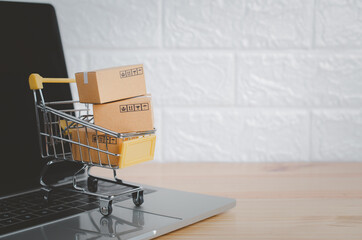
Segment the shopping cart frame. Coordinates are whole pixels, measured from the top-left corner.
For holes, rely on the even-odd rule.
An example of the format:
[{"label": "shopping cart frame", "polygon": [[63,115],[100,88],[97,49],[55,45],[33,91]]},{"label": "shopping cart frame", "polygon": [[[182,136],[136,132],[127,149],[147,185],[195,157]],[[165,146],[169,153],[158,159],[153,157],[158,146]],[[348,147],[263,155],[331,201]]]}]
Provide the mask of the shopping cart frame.
[{"label": "shopping cart frame", "polygon": [[[118,133],[94,124],[93,116],[90,112],[90,105],[85,103],[84,108],[75,109],[74,105],[80,102],[72,100],[66,101],[46,102],[42,93],[43,83],[72,83],[76,80],[65,78],[43,78],[37,74],[31,74],[29,77],[29,85],[34,97],[37,127],[39,135],[39,140],[41,155],[43,159],[49,159],[41,172],[40,180],[41,188],[45,201],[50,201],[50,192],[58,186],[46,183],[44,179],[50,167],[60,162],[67,161],[82,163],[83,165],[73,176],[72,181],[73,191],[95,196],[99,198],[99,208],[102,215],[107,216],[112,213],[112,201],[118,197],[127,194],[131,194],[133,201],[136,206],[140,206],[144,201],[143,196],[143,187],[125,182],[117,176],[118,165],[112,165],[110,157],[120,157],[120,154],[109,151],[108,146],[108,139],[111,137],[123,140],[128,140],[134,138],[141,138],[155,134],[156,129],[149,131],[125,133]],[[131,189],[114,194],[98,193],[98,180],[121,185]],[[90,172],[92,167],[100,167],[112,170],[113,174],[111,179],[93,175]],[[84,172],[87,174],[87,188],[79,185],[77,176]],[[91,145],[88,140],[88,130],[95,132],[96,147]],[[80,161],[74,159],[73,155],[72,144],[79,147]],[[63,105],[68,105],[72,105],[72,108],[64,110],[58,110],[50,106]],[[86,143],[80,141],[79,129],[85,129],[86,138]],[[90,151],[97,151],[98,161],[94,161],[91,156]],[[83,159],[82,148],[85,148],[88,152],[89,159]],[[106,149],[99,148],[101,135],[105,143]],[[78,141],[74,141],[71,137],[71,131],[76,133],[78,137]],[[106,157],[106,162],[102,161],[101,155]],[[65,122],[65,126],[61,126],[61,121]],[[67,152],[68,145],[70,152]]]}]

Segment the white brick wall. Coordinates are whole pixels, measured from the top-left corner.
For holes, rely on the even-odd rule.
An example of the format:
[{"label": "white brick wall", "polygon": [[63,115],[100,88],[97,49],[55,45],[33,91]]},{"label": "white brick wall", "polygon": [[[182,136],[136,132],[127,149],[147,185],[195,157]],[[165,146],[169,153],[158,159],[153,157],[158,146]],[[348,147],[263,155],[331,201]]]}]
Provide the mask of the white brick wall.
[{"label": "white brick wall", "polygon": [[156,161],[347,161],[362,161],[362,0],[263,0],[259,1],[251,0],[95,0],[43,0],[54,4],[57,12],[70,76],[74,76],[75,72],[136,63],[144,63],[148,90],[154,95],[156,126],[158,130]]},{"label": "white brick wall", "polygon": [[204,0],[172,0],[170,1],[164,0],[164,41],[166,47],[184,47],[237,48],[249,49],[264,48],[304,48],[309,46],[311,41],[310,37],[312,30],[313,0],[284,0],[262,1],[220,0],[222,1]]}]

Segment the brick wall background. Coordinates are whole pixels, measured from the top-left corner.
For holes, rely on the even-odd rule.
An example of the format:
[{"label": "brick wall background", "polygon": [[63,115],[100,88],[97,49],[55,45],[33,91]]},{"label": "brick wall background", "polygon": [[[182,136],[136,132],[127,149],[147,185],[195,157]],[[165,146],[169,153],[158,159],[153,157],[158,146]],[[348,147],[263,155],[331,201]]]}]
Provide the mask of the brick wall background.
[{"label": "brick wall background", "polygon": [[69,74],[73,78],[75,72],[114,66],[144,63],[148,91],[153,95],[158,136],[156,161],[255,161],[362,161],[362,0],[356,0],[197,0],[193,1],[179,0],[55,0],[50,2],[55,6],[58,16]]}]

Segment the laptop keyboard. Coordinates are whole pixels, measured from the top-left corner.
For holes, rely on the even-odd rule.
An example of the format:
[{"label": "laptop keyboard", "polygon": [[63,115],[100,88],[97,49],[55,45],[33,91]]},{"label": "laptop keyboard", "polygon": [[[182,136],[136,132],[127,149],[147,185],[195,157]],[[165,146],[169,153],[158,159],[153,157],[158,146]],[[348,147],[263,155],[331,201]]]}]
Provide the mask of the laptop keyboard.
[{"label": "laptop keyboard", "polygon": [[98,198],[91,196],[69,191],[53,191],[51,194],[51,198],[55,200],[49,202],[48,204],[43,201],[41,191],[30,193],[0,200],[0,234],[3,234],[48,222],[80,213],[89,210],[96,209],[99,205]]},{"label": "laptop keyboard", "polygon": [[[51,199],[49,203],[45,203],[42,197],[42,193],[38,191],[0,200],[0,235],[49,222],[52,221],[77,214],[86,211],[96,209],[99,207],[99,199],[96,197],[76,192],[67,191],[60,189],[51,192]],[[125,195],[113,200],[113,204],[131,197],[130,195]],[[155,190],[144,189],[144,194],[150,193]]]}]

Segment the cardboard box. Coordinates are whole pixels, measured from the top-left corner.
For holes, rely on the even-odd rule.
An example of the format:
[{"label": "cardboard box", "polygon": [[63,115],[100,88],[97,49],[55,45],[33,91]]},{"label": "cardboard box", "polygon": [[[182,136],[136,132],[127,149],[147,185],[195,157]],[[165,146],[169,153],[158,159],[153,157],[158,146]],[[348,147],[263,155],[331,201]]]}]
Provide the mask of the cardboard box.
[{"label": "cardboard box", "polygon": [[93,104],[93,110],[94,120],[95,124],[110,130],[121,133],[133,132],[148,131],[154,129],[154,123],[152,106],[150,94],[145,96],[136,97],[114,102],[103,104]]},{"label": "cardboard box", "polygon": [[[99,158],[102,164],[108,164],[107,154],[100,152],[98,156],[98,151],[81,146],[76,144],[72,144],[72,149],[73,159],[78,161],[82,160],[86,162],[92,162],[99,165]],[[85,128],[79,128],[79,134],[77,129],[70,129],[71,137],[71,141],[79,142],[85,145],[89,145],[92,147],[97,148],[97,136],[95,130],[90,129],[88,128],[86,133]],[[122,139],[110,136],[105,137],[105,134],[98,132],[98,145],[101,150],[107,151],[106,142],[107,139],[108,151],[117,154],[121,154],[121,149]],[[111,155],[108,155],[112,166],[119,164],[119,157]]]},{"label": "cardboard box", "polygon": [[95,103],[97,104],[115,101],[142,95],[146,95],[146,89],[143,65],[139,65],[127,66],[111,68],[87,72],[81,72],[75,74],[79,97],[80,102],[85,103]]},{"label": "cardboard box", "polygon": [[[104,133],[98,133],[98,138],[94,131],[88,128],[86,133],[85,128],[79,128],[79,130],[75,129],[70,129],[70,137],[73,141],[96,148],[106,151],[106,140],[108,147],[108,151],[117,154],[121,154],[118,156],[108,155],[110,161],[108,162],[107,154],[99,152],[95,150],[82,146],[76,144],[72,144],[72,154],[74,160],[79,161],[91,162],[95,164],[99,164],[100,159],[102,164],[110,164],[115,167],[124,168],[147,161],[152,160],[154,156],[156,137],[154,134],[146,136],[121,139],[110,136],[105,137]],[[97,146],[97,138],[98,140],[98,147]]]}]

